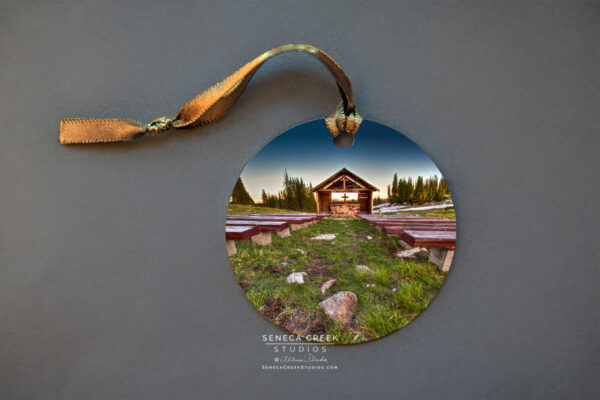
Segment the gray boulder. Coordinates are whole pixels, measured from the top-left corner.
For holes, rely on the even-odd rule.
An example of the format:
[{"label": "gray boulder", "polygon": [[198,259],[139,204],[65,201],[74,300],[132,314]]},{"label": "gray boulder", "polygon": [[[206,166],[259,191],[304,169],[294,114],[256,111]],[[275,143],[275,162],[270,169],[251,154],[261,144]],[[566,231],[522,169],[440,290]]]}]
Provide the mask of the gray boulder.
[{"label": "gray boulder", "polygon": [[319,303],[319,305],[323,310],[325,314],[335,321],[344,324],[350,322],[354,314],[358,301],[357,295],[355,293],[348,291],[344,291],[335,294]]}]

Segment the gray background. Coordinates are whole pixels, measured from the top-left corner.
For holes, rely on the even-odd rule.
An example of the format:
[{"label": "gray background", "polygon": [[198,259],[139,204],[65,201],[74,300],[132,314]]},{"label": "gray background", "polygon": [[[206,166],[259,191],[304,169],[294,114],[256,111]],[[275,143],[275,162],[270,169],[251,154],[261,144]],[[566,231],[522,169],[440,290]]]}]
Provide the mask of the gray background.
[{"label": "gray background", "polygon": [[[0,295],[1,386],[3,399],[368,398],[598,398],[599,349],[597,232],[600,56],[600,2],[364,2],[189,2],[139,2],[65,1],[55,2],[4,2],[1,7],[1,100]],[[214,125],[166,137],[121,144],[69,147],[57,144],[60,117],[129,117],[145,121],[174,113],[181,104],[267,49],[288,42],[307,42],[325,49],[344,67],[353,82],[359,111],[366,117],[404,132],[432,157],[452,186],[459,219],[459,241],[453,268],[439,296],[413,324],[383,340],[359,346],[330,348],[328,358],[341,369],[337,372],[263,372],[259,366],[273,357],[260,341],[261,334],[281,332],[256,312],[232,278],[221,231],[230,190],[247,161],[268,141],[291,126],[329,114],[338,100],[334,83],[316,59],[298,53],[280,56],[263,67],[231,114]]]}]

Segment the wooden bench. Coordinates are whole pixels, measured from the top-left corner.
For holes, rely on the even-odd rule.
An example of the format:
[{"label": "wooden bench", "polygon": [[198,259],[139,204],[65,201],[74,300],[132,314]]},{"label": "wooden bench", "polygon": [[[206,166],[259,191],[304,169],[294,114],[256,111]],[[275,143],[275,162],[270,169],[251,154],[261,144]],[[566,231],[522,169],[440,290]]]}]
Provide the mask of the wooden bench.
[{"label": "wooden bench", "polygon": [[434,228],[442,228],[439,230],[449,230],[456,229],[456,224],[452,223],[436,222],[378,222],[373,225],[380,231],[385,231],[385,228],[406,227],[424,228],[431,230],[437,230]]},{"label": "wooden bench", "polygon": [[445,220],[427,217],[420,218],[374,218],[362,219],[372,225],[377,225],[399,223],[452,223],[456,224],[454,220]]},{"label": "wooden bench", "polygon": [[456,221],[449,219],[439,219],[434,217],[393,215],[387,216],[376,216],[368,215],[361,218],[381,231],[387,234],[400,236],[400,245],[407,249],[418,247],[429,249],[429,261],[435,265],[443,271],[448,271],[452,262],[456,240]]},{"label": "wooden bench", "polygon": [[456,231],[456,226],[450,225],[439,225],[431,224],[433,225],[417,224],[400,224],[398,225],[386,225],[379,227],[384,233],[391,235],[396,235],[400,236],[403,232],[407,230],[420,231]]},{"label": "wooden bench", "polygon": [[226,226],[256,226],[263,232],[275,232],[280,237],[290,237],[290,232],[289,225],[287,222],[279,221],[260,221],[238,220],[229,220],[229,218],[226,222]]},{"label": "wooden bench", "polygon": [[256,221],[264,221],[285,222],[289,224],[291,231],[295,231],[316,222],[316,218],[305,216],[295,217],[277,216],[271,216],[267,214],[265,215],[231,215],[227,217],[227,220],[233,220]]},{"label": "wooden bench", "polygon": [[[261,232],[257,226],[226,226],[226,241],[228,256],[232,256],[237,252],[235,244],[235,241],[240,240],[248,240],[248,239],[259,242],[259,244],[263,244],[264,236],[262,238],[259,236],[265,233],[269,235],[268,238],[269,244],[271,240],[270,233],[266,232]],[[259,237],[257,240],[253,238]]]},{"label": "wooden bench", "polygon": [[402,240],[412,247],[436,248],[440,248],[454,250],[456,241],[456,231],[427,231],[405,230],[401,236]]},{"label": "wooden bench", "polygon": [[317,214],[260,214],[250,214],[249,217],[257,217],[262,219],[277,218],[284,218],[299,219],[306,220],[309,224],[315,223],[324,218],[325,218],[325,215]]},{"label": "wooden bench", "polygon": [[331,215],[327,214],[308,214],[302,213],[300,214],[249,214],[249,216],[254,216],[267,217],[271,216],[278,217],[306,217],[320,220],[329,216]]},{"label": "wooden bench", "polygon": [[385,231],[386,228],[399,227],[407,227],[409,226],[417,228],[423,228],[431,230],[449,230],[456,229],[456,225],[455,221],[426,220],[419,220],[401,221],[395,220],[391,221],[383,220],[381,221],[374,221],[368,222],[372,225],[376,227],[379,231]]},{"label": "wooden bench", "polygon": [[226,238],[228,257],[237,253],[235,242],[239,240],[251,240],[255,243],[261,245],[266,245],[271,243],[271,232],[276,232],[279,237],[286,237],[290,236],[290,230],[294,231],[314,223],[326,217],[326,214],[255,214],[251,215],[228,215],[226,219]]},{"label": "wooden bench", "polygon": [[432,217],[420,217],[416,216],[410,217],[399,217],[393,216],[395,217],[373,217],[361,218],[369,223],[373,222],[394,221],[408,221],[412,222],[423,221],[429,221],[450,222],[455,222],[455,220],[447,219],[443,219]]},{"label": "wooden bench", "polygon": [[412,247],[421,247],[429,249],[429,261],[445,272],[449,271],[451,263],[453,258],[456,241],[456,231],[428,231],[406,230],[401,235],[401,241]]}]

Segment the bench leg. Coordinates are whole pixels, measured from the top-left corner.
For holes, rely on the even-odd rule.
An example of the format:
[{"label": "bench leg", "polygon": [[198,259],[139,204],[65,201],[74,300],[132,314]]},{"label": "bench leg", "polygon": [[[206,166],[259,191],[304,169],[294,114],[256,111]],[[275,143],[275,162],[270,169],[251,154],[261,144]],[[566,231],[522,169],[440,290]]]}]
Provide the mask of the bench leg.
[{"label": "bench leg", "polygon": [[253,236],[251,239],[253,242],[259,245],[264,245],[271,244],[271,233],[269,232],[262,232]]},{"label": "bench leg", "polygon": [[402,248],[407,249],[407,250],[412,248],[412,247],[402,240],[399,240],[399,243]]},{"label": "bench leg", "polygon": [[290,229],[288,228],[285,229],[281,231],[278,231],[277,234],[278,236],[283,238],[285,237],[289,237],[290,235]]},{"label": "bench leg", "polygon": [[449,250],[434,248],[430,249],[429,263],[430,262],[435,265],[441,270],[445,272],[449,271],[452,261],[454,253],[454,250]]},{"label": "bench leg", "polygon": [[383,227],[381,226],[375,226],[378,231],[382,232],[383,231]]},{"label": "bench leg", "polygon": [[235,241],[231,240],[227,240],[226,243],[228,257],[230,257],[236,254],[237,252],[236,248]]},{"label": "bench leg", "polygon": [[303,227],[302,224],[290,224],[290,227],[291,231],[296,231],[302,228]]}]

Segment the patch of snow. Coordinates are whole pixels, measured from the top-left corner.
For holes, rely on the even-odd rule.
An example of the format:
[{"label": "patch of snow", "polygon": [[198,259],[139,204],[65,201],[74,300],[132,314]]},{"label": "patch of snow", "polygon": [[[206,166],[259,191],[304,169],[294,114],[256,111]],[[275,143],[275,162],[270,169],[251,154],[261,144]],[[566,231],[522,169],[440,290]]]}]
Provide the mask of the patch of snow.
[{"label": "patch of snow", "polygon": [[390,203],[384,203],[382,204],[381,204],[373,206],[373,209],[378,209],[383,207],[387,207],[391,205]]},{"label": "patch of snow", "polygon": [[399,210],[400,212],[405,211],[421,210],[438,209],[443,209],[447,208],[454,207],[453,203],[448,203],[450,204],[444,204],[428,206],[417,207],[409,208],[403,210]]},{"label": "patch of snow", "polygon": [[416,247],[418,248],[414,248],[398,252],[395,256],[402,258],[415,258],[417,254],[418,254],[427,250],[420,248]]},{"label": "patch of snow", "polygon": [[385,213],[394,212],[408,208],[410,206],[388,206],[390,207],[385,207],[378,210],[382,213]]},{"label": "patch of snow", "polygon": [[311,238],[310,240],[333,240],[337,237],[336,236],[335,234],[322,234]]},{"label": "patch of snow", "polygon": [[454,206],[453,202],[449,201],[442,204],[431,205],[427,206],[418,206],[414,207],[410,205],[404,205],[400,206],[396,205],[387,205],[385,206],[381,205],[381,207],[377,208],[374,207],[374,210],[378,210],[379,213],[388,213],[408,211],[413,211],[435,209],[443,209],[451,207],[455,207]]}]

